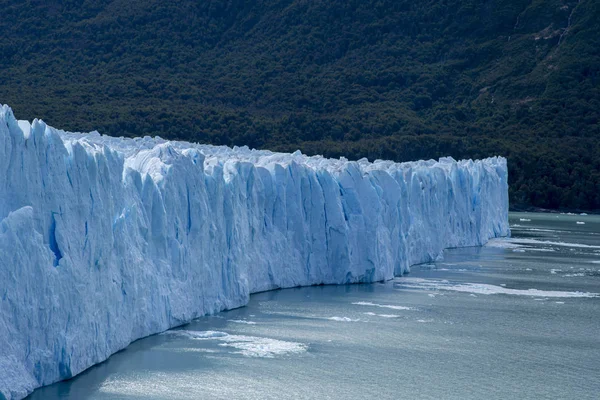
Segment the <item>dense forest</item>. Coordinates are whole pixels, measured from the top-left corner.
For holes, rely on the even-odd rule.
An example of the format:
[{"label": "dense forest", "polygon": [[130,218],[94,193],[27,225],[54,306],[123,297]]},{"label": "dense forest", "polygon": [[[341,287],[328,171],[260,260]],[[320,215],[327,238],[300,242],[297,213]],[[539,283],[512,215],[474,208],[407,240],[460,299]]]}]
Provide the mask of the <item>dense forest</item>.
[{"label": "dense forest", "polygon": [[51,125],[74,131],[97,130],[105,134],[123,136],[159,135],[165,138],[291,151],[335,157],[407,160],[451,155],[455,158],[478,158],[501,154],[509,159],[510,198],[512,206],[592,210],[600,208],[600,0],[217,0],[169,2],[154,0],[0,0],[0,102],[9,104],[20,119],[42,118]]}]

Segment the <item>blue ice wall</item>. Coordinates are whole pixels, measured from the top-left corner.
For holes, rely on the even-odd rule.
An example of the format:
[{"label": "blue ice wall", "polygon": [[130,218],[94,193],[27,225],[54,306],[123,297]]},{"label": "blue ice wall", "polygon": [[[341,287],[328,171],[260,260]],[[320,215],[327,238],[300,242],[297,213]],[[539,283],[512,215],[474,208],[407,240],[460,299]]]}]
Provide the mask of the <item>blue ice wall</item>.
[{"label": "blue ice wall", "polygon": [[250,293],[276,288],[318,284],[338,284],[379,281],[407,272],[411,265],[436,259],[446,247],[482,245],[490,238],[509,234],[506,159],[495,157],[480,161],[456,161],[450,158],[406,163],[336,160],[238,148],[216,147],[151,138],[123,139],[90,134],[74,134],[56,130],[39,121],[16,121],[9,106],[0,107],[0,328],[0,398],[20,399],[37,387],[68,378],[101,361],[138,338],[160,332],[206,314],[246,304]]}]

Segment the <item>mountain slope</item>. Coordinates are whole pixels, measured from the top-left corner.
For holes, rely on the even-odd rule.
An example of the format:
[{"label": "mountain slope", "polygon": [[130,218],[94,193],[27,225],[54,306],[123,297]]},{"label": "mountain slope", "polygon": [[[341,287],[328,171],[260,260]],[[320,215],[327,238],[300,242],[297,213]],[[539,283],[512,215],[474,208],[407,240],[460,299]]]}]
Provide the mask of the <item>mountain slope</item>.
[{"label": "mountain slope", "polygon": [[357,158],[388,158],[400,161],[449,155],[459,158],[500,154],[508,157],[512,204],[553,208],[600,209],[600,82],[600,5],[595,0],[426,0],[419,2],[391,0],[340,1],[312,1],[292,0],[176,2],[142,1],[52,1],[0,2],[4,13],[0,27],[6,39],[0,42],[0,101],[11,105],[20,119],[41,116],[52,125],[83,131],[95,129],[110,135],[159,135],[166,138],[291,151]]}]

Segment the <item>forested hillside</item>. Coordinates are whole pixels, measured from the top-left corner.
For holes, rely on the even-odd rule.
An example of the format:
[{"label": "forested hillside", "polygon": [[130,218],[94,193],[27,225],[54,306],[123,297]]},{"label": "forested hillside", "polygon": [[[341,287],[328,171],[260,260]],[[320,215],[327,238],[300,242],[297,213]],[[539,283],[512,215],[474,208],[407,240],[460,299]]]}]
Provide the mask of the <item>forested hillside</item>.
[{"label": "forested hillside", "polygon": [[0,102],[10,104],[19,119],[40,117],[53,126],[76,131],[98,130],[109,135],[159,135],[165,138],[293,151],[336,157],[407,160],[450,155],[457,158],[503,155],[509,159],[511,201],[512,205],[590,210],[600,208],[600,0],[257,0],[253,1],[61,0],[0,1]]}]

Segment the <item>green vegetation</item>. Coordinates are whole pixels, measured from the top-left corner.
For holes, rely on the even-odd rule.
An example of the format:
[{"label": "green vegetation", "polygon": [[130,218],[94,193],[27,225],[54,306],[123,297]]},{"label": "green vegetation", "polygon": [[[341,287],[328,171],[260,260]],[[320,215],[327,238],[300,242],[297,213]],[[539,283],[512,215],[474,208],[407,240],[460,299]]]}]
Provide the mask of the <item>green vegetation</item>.
[{"label": "green vegetation", "polygon": [[319,0],[220,0],[166,2],[154,0],[35,0],[16,2],[0,0],[0,33],[0,102],[10,104],[19,118],[42,117],[48,124],[70,130],[88,131],[94,129],[109,135],[159,135],[165,138],[293,151],[336,157],[406,160],[450,155],[457,158],[503,155],[509,159],[511,205],[551,208],[600,209],[600,2],[593,0]]}]

